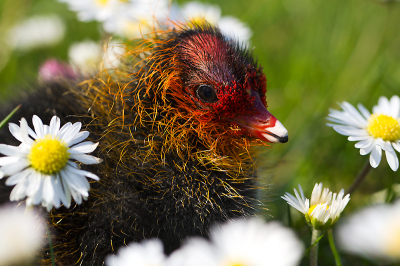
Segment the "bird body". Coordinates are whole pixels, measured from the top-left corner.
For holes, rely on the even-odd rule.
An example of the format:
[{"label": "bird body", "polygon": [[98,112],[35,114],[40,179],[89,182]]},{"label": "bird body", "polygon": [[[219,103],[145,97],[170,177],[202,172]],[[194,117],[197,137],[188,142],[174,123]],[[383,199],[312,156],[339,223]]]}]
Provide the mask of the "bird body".
[{"label": "bird body", "polygon": [[[178,26],[132,44],[122,59],[122,67],[101,72],[96,76],[76,84],[58,82],[46,85],[23,100],[24,104],[14,120],[22,116],[28,118],[35,113],[45,121],[55,114],[65,121],[82,121],[91,135],[92,141],[100,142],[97,156],[104,160],[100,165],[81,167],[93,172],[100,177],[100,182],[92,182],[88,200],[69,209],[62,208],[49,212],[49,219],[54,237],[57,265],[102,265],[106,255],[131,242],[157,237],[163,241],[166,253],[173,252],[187,236],[207,236],[210,225],[235,217],[251,216],[256,212],[258,187],[255,166],[249,146],[269,142],[287,142],[287,131],[266,109],[266,80],[262,70],[244,48],[222,35],[219,30],[207,25]],[[0,141],[12,144],[10,139],[3,130],[0,134]],[[37,98],[39,102],[33,102],[31,97]]]}]

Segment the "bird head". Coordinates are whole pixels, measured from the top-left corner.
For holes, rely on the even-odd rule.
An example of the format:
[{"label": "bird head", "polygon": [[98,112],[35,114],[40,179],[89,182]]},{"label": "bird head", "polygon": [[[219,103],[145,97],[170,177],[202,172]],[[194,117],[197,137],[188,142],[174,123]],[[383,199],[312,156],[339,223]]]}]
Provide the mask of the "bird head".
[{"label": "bird head", "polygon": [[170,70],[167,93],[179,109],[178,113],[187,113],[186,119],[198,121],[197,129],[200,134],[205,131],[209,136],[211,131],[214,139],[222,136],[226,137],[258,139],[265,143],[288,142],[288,133],[284,126],[267,110],[266,93],[266,79],[261,67],[257,65],[251,54],[240,44],[223,36],[218,29],[208,26],[197,26],[174,33],[173,41],[169,42],[161,51],[173,54],[167,66]]},{"label": "bird head", "polygon": [[[124,111],[114,115],[120,119],[114,119],[109,125],[121,124],[121,127],[129,129],[127,134],[136,139],[135,134],[142,134],[150,147],[160,149],[164,155],[172,149],[180,155],[185,149],[184,156],[204,156],[209,158],[217,154],[237,158],[253,144],[284,143],[288,141],[288,133],[284,126],[267,110],[266,93],[266,79],[261,67],[257,63],[250,52],[236,41],[226,38],[218,29],[208,25],[178,25],[174,28],[152,34],[138,43],[134,42],[128,49],[126,68],[115,70],[113,78],[103,79],[104,89],[96,88],[94,97],[108,106],[114,107],[101,116],[109,116],[108,112],[119,109],[113,106],[122,103]],[[133,114],[133,123],[129,125],[127,114]],[[100,90],[105,97],[98,96]],[[109,103],[107,99],[112,99],[114,103]]]}]

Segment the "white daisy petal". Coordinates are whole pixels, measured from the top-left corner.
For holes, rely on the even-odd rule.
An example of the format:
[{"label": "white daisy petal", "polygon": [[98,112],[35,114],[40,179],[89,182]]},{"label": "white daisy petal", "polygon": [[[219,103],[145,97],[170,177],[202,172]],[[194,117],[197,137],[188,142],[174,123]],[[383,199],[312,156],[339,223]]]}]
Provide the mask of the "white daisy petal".
[{"label": "white daisy petal", "polygon": [[387,115],[390,110],[389,106],[389,102],[387,98],[383,96],[381,96],[378,101],[378,104],[373,107],[373,113],[376,114],[383,114]]},{"label": "white daisy petal", "polygon": [[370,146],[373,142],[374,141],[373,138],[369,138],[365,140],[363,140],[361,141],[356,143],[355,146],[357,148],[365,148]]},{"label": "white daisy petal", "polygon": [[42,196],[43,202],[48,204],[53,202],[54,196],[54,188],[52,184],[52,177],[47,175],[43,177],[43,185]]},{"label": "white daisy petal", "polygon": [[400,152],[400,141],[396,141],[398,142],[392,142],[392,144],[393,148],[399,152]]},{"label": "white daisy petal", "polygon": [[369,139],[373,140],[374,139],[370,136],[349,136],[348,139],[350,141],[360,141]]},{"label": "white daisy petal", "polygon": [[397,170],[399,166],[399,161],[397,155],[393,149],[389,150],[385,150],[386,158],[388,163],[390,167],[393,171],[397,171]]},{"label": "white daisy petal", "polygon": [[19,182],[13,189],[11,192],[10,197],[10,201],[17,201],[23,199],[25,196],[25,191],[27,186],[27,182]]},{"label": "white daisy petal", "polygon": [[400,98],[396,95],[394,95],[390,100],[390,115],[395,118],[400,117]]},{"label": "white daisy petal", "polygon": [[1,167],[0,170],[5,175],[12,175],[24,169],[29,166],[29,164],[27,160],[23,158],[20,158],[18,161],[12,164],[9,164]]},{"label": "white daisy petal", "polygon": [[98,158],[90,155],[82,154],[71,154],[70,158],[74,159],[81,162],[85,164],[97,164],[101,162],[101,159]]},{"label": "white daisy petal", "polygon": [[17,162],[20,158],[21,157],[15,157],[7,156],[3,156],[5,157],[0,157],[0,166],[3,166]]},{"label": "white daisy petal", "polygon": [[367,120],[362,116],[360,114],[356,108],[352,105],[346,102],[343,102],[341,105],[343,109],[343,110],[347,111],[354,122],[361,128],[367,125]]},{"label": "white daisy petal", "polygon": [[11,176],[7,179],[5,183],[7,186],[11,186],[16,184],[25,179],[29,176],[30,172],[29,169],[27,169],[25,170],[17,173]]},{"label": "white daisy petal", "polygon": [[333,129],[340,134],[348,136],[352,135],[355,136],[367,136],[368,134],[368,132],[366,130],[362,129],[358,129],[353,127],[345,126],[337,126],[339,125],[335,126],[334,125]]},{"label": "white daisy petal", "polygon": [[22,139],[25,144],[30,145],[34,142],[33,141],[28,135],[29,135],[29,129],[30,129],[25,119],[23,117],[20,122],[21,136]]},{"label": "white daisy petal", "polygon": [[43,179],[42,174],[37,172],[32,169],[27,169],[30,176],[29,180],[29,184],[25,192],[28,197],[32,197],[37,194],[38,194],[38,192],[41,188]]},{"label": "white daisy petal", "polygon": [[71,146],[71,141],[75,139],[76,134],[78,134],[78,133],[81,128],[82,124],[80,122],[76,122],[78,123],[74,123],[71,127],[70,126],[63,136],[62,140],[66,142],[68,146]]},{"label": "white daisy petal", "polygon": [[95,143],[88,141],[86,141],[78,144],[70,148],[69,151],[70,154],[74,154],[89,153],[94,151],[97,147],[99,143]]},{"label": "white daisy petal", "polygon": [[32,124],[33,122],[34,127],[37,137],[38,138],[42,138],[44,137],[43,124],[42,120],[37,116],[35,114],[32,119]]},{"label": "white daisy petal", "polygon": [[0,144],[0,153],[7,156],[20,157],[21,157],[28,154],[27,153],[23,151],[18,147],[4,144]]},{"label": "white daisy petal", "polygon": [[83,131],[76,134],[74,138],[70,140],[69,145],[70,146],[71,146],[84,140],[89,136],[89,132],[87,131]]},{"label": "white daisy petal", "polygon": [[63,177],[63,171],[60,172],[61,178],[61,179],[65,194],[65,202],[63,202],[64,206],[67,208],[69,208],[71,204],[71,192],[69,188],[68,184]]},{"label": "white daisy petal", "polygon": [[361,113],[367,121],[370,118],[371,114],[362,104],[358,104],[357,106]]},{"label": "white daisy petal", "polygon": [[72,125],[72,124],[73,123],[69,122],[67,123],[61,127],[61,128],[58,133],[58,135],[62,140],[63,138],[63,137],[65,134],[69,129]]},{"label": "white daisy petal", "polygon": [[13,123],[9,123],[9,130],[10,132],[18,141],[23,142],[22,136],[21,134],[21,130],[19,126]]},{"label": "white daisy petal", "polygon": [[380,146],[376,145],[374,146],[373,146],[370,157],[370,162],[371,166],[375,168],[379,165],[381,160],[382,150]]},{"label": "white daisy petal", "polygon": [[76,174],[77,175],[84,176],[88,177],[97,181],[99,181],[99,177],[96,175],[90,172],[84,170],[73,168],[75,167],[67,166],[67,169],[71,172]]},{"label": "white daisy petal", "polygon": [[369,146],[360,149],[360,154],[363,155],[369,154],[375,146],[376,146],[375,141],[372,141]]},{"label": "white daisy petal", "polygon": [[58,116],[53,116],[50,122],[50,130],[49,134],[54,135],[52,136],[57,136],[59,132],[60,128],[60,118],[56,117]]}]

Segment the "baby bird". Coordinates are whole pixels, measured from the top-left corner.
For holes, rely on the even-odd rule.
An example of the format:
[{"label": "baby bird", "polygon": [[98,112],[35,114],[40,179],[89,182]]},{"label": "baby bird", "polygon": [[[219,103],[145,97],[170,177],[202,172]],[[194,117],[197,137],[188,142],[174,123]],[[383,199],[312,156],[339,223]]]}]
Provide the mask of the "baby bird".
[{"label": "baby bird", "polygon": [[[287,130],[267,109],[266,96],[266,79],[261,67],[257,65],[251,54],[239,44],[223,36],[218,29],[207,25],[186,25],[156,33],[149,38],[134,42],[122,59],[123,63],[118,69],[108,70],[78,84],[70,82],[49,83],[22,98],[23,105],[11,122],[16,122],[22,117],[30,119],[34,113],[47,123],[54,114],[61,118],[63,123],[81,121],[91,133],[91,141],[100,142],[97,156],[103,159],[102,164],[81,167],[100,176],[100,181],[92,181],[88,200],[69,209],[65,208],[55,209],[49,213],[57,265],[103,265],[104,257],[130,242],[157,237],[163,241],[166,253],[172,253],[187,236],[206,236],[211,225],[232,218],[253,215],[259,202],[256,195],[258,190],[256,173],[250,145],[289,141]],[[9,133],[2,129],[0,136],[0,143],[16,144]],[[4,116],[14,105],[4,108],[0,115]],[[43,262],[46,266],[48,256],[46,252]]]}]

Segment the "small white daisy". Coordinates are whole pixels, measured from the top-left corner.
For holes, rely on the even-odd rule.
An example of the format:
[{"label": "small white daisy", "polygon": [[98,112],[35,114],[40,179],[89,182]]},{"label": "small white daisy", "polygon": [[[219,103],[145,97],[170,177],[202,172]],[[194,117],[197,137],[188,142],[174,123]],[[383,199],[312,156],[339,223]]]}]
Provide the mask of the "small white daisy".
[{"label": "small white daisy", "polygon": [[46,231],[44,222],[38,213],[34,210],[27,211],[23,206],[7,205],[0,208],[0,265],[34,265],[32,263],[40,249],[44,243],[44,238]]},{"label": "small white daisy", "polygon": [[218,22],[218,26],[223,34],[229,38],[232,39],[236,39],[244,43],[242,44],[247,45],[252,35],[252,31],[247,25],[236,18],[231,16],[225,16],[227,17],[222,17]]},{"label": "small white daisy", "polygon": [[372,259],[395,261],[400,261],[400,200],[394,204],[390,205],[378,205],[364,209],[345,220],[338,225],[337,233],[338,245],[340,248],[348,252],[360,255]]},{"label": "small white daisy", "polygon": [[389,100],[385,97],[380,97],[377,105],[373,107],[373,111],[372,115],[361,103],[357,105],[359,111],[349,103],[345,102],[340,104],[343,111],[331,110],[327,119],[338,124],[327,124],[340,134],[347,136],[349,141],[358,141],[355,145],[356,148],[360,148],[360,154],[365,155],[371,153],[370,158],[370,165],[375,168],[380,164],[382,153],[382,148],[385,152],[387,161],[393,171],[398,171],[399,163],[395,150],[400,151],[400,98],[395,95]]},{"label": "small white daisy", "polygon": [[323,230],[330,227],[339,219],[340,215],[350,200],[350,196],[348,193],[344,198],[344,188],[338,194],[330,192],[328,188],[322,189],[322,183],[316,183],[312,192],[311,201],[305,197],[301,186],[299,186],[300,195],[295,188],[294,190],[296,197],[286,192],[282,199],[286,200],[288,204],[304,214],[307,222],[317,230]]},{"label": "small white daisy", "polygon": [[218,5],[204,4],[200,2],[194,1],[185,4],[182,8],[181,13],[184,19],[186,20],[190,20],[198,23],[201,24],[204,20],[213,25],[217,24],[221,17],[221,10],[219,6]]},{"label": "small white daisy", "polygon": [[91,74],[95,73],[98,68],[103,56],[103,51],[101,46],[99,43],[89,40],[85,40],[85,41],[74,43],[71,45],[68,51],[69,58],[71,65],[75,67],[78,72]]},{"label": "small white daisy", "polygon": [[77,13],[78,19],[82,21],[91,21],[95,20],[101,22],[107,21],[107,20],[125,13],[126,9],[131,5],[132,0],[60,0],[60,2],[63,2],[69,5],[69,8]]},{"label": "small white daisy", "polygon": [[211,242],[201,238],[192,238],[180,249],[174,252],[170,257],[167,264],[173,266],[238,266],[258,266],[271,265],[292,266],[298,264],[302,256],[304,249],[303,245],[292,230],[284,227],[277,222],[272,222],[266,223],[259,219],[251,218],[248,220],[242,219],[230,221],[211,230],[210,237]]},{"label": "small white daisy", "polygon": [[104,22],[103,27],[105,31],[119,36],[125,38],[137,38],[155,31],[160,30],[159,23],[166,22],[169,14],[169,0],[136,0],[127,8],[125,13],[119,16],[115,16],[111,19]]},{"label": "small white daisy", "polygon": [[105,52],[103,56],[103,59],[104,67],[108,69],[109,68],[117,68],[121,63],[120,59],[125,52],[126,52],[126,47],[121,40],[112,40],[107,44],[105,48]]},{"label": "small white daisy", "polygon": [[42,204],[49,212],[54,207],[59,208],[62,202],[65,207],[69,208],[71,203],[71,194],[77,204],[81,204],[83,199],[87,199],[90,186],[88,181],[85,177],[91,178],[95,180],[99,180],[98,176],[92,173],[78,169],[78,165],[70,159],[76,160],[85,164],[97,164],[101,162],[101,159],[86,154],[95,150],[98,144],[89,141],[81,142],[89,136],[89,131],[79,132],[82,124],[79,122],[73,124],[69,123],[60,128],[60,119],[55,116],[51,119],[50,126],[44,125],[39,117],[34,115],[32,120],[35,132],[29,127],[26,120],[23,117],[20,122],[20,126],[12,123],[9,124],[9,130],[14,137],[22,143],[18,147],[2,144],[0,144],[0,153],[7,156],[0,157],[0,177],[9,176],[5,183],[10,186],[15,185],[10,195],[10,201],[17,201],[27,197],[26,203],[28,206]]},{"label": "small white daisy", "polygon": [[158,239],[154,239],[136,243],[132,243],[125,247],[120,248],[117,255],[112,255],[108,256],[105,260],[105,266],[126,266],[130,265],[141,266],[161,266],[165,265],[166,257],[163,252],[163,246],[162,242]]},{"label": "small white daisy", "polygon": [[221,8],[217,5],[205,4],[196,1],[192,1],[185,4],[180,10],[176,6],[172,15],[172,19],[180,21],[190,21],[200,25],[206,22],[219,27],[222,33],[227,37],[232,39],[236,39],[245,45],[247,45],[252,35],[252,31],[247,25],[236,18],[231,16],[221,17]]},{"label": "small white daisy", "polygon": [[21,50],[26,51],[39,48],[52,46],[57,44],[64,38],[65,32],[65,25],[61,18],[55,15],[49,15],[47,16],[38,16],[32,17],[26,20],[15,26],[9,31],[8,36],[8,40],[11,47]]}]

